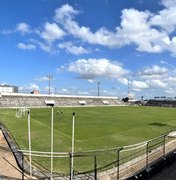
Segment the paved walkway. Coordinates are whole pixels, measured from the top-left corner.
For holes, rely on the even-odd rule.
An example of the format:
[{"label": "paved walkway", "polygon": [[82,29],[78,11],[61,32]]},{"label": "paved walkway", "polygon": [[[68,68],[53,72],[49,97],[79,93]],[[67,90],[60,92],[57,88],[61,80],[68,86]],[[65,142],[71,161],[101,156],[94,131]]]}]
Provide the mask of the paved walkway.
[{"label": "paved walkway", "polygon": [[[119,170],[119,179],[122,180],[127,178],[133,175],[137,172],[146,167],[147,162],[146,159],[146,154],[142,156],[140,156],[124,164],[120,165]],[[102,172],[99,173],[99,175],[98,179],[103,180],[113,180],[117,179],[117,168],[112,168],[112,169]],[[163,157],[163,148],[162,146],[158,148],[151,151],[148,156],[148,164],[149,164],[162,157]],[[166,143],[165,147],[165,151],[166,155],[170,152],[176,149],[176,139],[174,138],[173,140],[167,143]],[[174,179],[175,180],[176,178]]]},{"label": "paved walkway", "polygon": [[[3,180],[8,179],[8,180],[11,179],[28,179],[28,176],[23,174],[21,170],[19,168],[13,155],[13,153],[2,148],[0,148],[0,180],[3,179]],[[9,148],[9,147],[2,133],[2,131],[0,131],[0,146],[2,147]]]}]

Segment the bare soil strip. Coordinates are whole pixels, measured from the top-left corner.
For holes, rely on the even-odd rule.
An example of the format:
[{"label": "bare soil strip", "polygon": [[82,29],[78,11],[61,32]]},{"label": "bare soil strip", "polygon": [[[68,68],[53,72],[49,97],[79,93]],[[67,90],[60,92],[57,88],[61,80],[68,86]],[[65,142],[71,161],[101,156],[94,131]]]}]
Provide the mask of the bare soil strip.
[{"label": "bare soil strip", "polygon": [[[7,179],[28,179],[28,176],[24,174],[23,173],[19,167],[18,166],[16,162],[16,158],[15,160],[13,153],[2,148],[0,148],[0,178]],[[5,148],[9,148],[9,147],[3,135],[2,131],[0,131],[0,146]]]}]

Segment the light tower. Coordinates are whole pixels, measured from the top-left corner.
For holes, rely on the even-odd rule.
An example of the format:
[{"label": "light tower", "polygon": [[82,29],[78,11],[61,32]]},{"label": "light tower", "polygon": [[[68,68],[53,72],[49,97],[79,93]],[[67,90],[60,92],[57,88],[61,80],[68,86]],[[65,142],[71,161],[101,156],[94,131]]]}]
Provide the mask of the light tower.
[{"label": "light tower", "polygon": [[49,81],[49,92],[48,92],[50,96],[51,92],[51,80],[53,79],[53,75],[49,74],[48,76],[47,74],[47,77]]},{"label": "light tower", "polygon": [[128,82],[127,93],[127,97],[129,97],[130,91],[130,82],[128,77]]},{"label": "light tower", "polygon": [[98,80],[97,84],[98,90],[97,94],[98,93],[97,95],[99,96],[100,94],[100,84],[101,84]]}]

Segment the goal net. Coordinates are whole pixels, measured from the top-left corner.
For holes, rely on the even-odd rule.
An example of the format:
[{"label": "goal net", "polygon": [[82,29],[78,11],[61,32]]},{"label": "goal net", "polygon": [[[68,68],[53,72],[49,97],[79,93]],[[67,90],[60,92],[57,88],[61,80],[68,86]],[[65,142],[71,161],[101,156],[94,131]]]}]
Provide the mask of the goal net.
[{"label": "goal net", "polygon": [[25,108],[21,108],[17,110],[16,115],[17,118],[21,118],[26,115],[26,111],[29,111],[29,109],[28,109],[24,107]]}]

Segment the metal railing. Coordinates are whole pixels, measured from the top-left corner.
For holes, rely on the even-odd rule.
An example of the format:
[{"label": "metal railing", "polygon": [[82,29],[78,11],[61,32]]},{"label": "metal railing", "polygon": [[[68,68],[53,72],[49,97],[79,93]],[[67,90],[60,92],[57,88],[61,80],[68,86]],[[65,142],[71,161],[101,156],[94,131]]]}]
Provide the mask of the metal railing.
[{"label": "metal railing", "polygon": [[[107,176],[111,179],[124,179],[134,175],[143,169],[150,169],[150,166],[160,159],[165,158],[168,154],[176,149],[176,139],[168,136],[169,132],[163,135],[145,142],[133,145],[108,149],[99,150],[95,151],[89,151],[73,153],[69,152],[63,153],[58,153],[54,152],[53,156],[54,160],[58,159],[63,161],[68,169],[66,174],[62,174],[59,172],[54,172],[52,176],[53,179],[74,180],[101,180],[102,176]],[[10,146],[10,148],[7,148],[0,146],[1,151],[5,151],[12,152],[16,157],[18,164],[21,168],[22,174],[22,179],[26,178],[25,173],[29,172],[28,155],[27,151],[19,150],[17,147],[16,149]],[[50,178],[50,171],[46,169],[43,173],[41,170],[38,170],[38,177],[43,178]],[[44,154],[38,151],[36,152],[32,152],[32,159],[35,156],[40,155],[41,158],[50,158],[51,153]],[[36,171],[36,167],[31,169],[34,176],[37,174]],[[71,163],[73,157],[74,159],[74,165],[72,168]],[[73,172],[73,177],[71,176],[71,172]],[[3,135],[7,135],[6,133]]]}]

